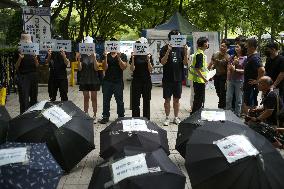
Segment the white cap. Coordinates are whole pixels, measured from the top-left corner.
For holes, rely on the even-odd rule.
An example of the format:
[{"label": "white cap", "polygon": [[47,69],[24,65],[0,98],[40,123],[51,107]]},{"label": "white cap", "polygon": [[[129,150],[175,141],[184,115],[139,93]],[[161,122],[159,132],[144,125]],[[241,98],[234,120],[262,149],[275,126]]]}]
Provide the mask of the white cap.
[{"label": "white cap", "polygon": [[148,42],[148,41],[145,37],[141,37],[137,40],[144,44],[147,44]]},{"label": "white cap", "polygon": [[86,36],[84,42],[85,43],[93,43],[93,38],[89,36]]}]

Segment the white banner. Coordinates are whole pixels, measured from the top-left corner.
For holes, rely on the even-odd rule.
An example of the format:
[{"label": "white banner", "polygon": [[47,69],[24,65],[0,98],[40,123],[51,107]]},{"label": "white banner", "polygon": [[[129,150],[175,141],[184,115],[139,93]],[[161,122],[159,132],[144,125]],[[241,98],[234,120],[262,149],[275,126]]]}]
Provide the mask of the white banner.
[{"label": "white banner", "polygon": [[95,43],[79,43],[79,53],[82,54],[91,54],[95,53]]},{"label": "white banner", "polygon": [[186,46],[186,40],[187,36],[185,35],[171,35],[171,39],[170,43],[172,47],[184,47],[185,44]]},{"label": "white banner", "polygon": [[49,100],[46,100],[39,102],[36,104],[32,106],[27,110],[23,113],[27,113],[33,111],[39,111],[43,110],[43,109],[45,105],[48,101]]},{"label": "white banner", "polygon": [[113,174],[113,180],[114,184],[116,184],[122,180],[126,179],[126,178],[139,175],[148,173],[149,172],[146,161],[145,156],[145,154],[137,154],[139,155],[129,156],[116,162],[111,165]]},{"label": "white banner", "polygon": [[54,51],[60,51],[61,47],[65,52],[71,52],[71,40],[56,40],[56,44],[53,50]]},{"label": "white banner", "polygon": [[106,41],[105,44],[105,51],[108,52],[120,52],[120,42],[118,41]]},{"label": "white banner", "polygon": [[54,50],[52,49],[54,49],[56,44],[56,40],[54,39],[44,39],[40,41],[40,50],[43,51],[48,51],[48,49]]},{"label": "white banner", "polygon": [[211,70],[207,73],[206,78],[208,80],[214,77],[216,73],[216,69],[212,70]]},{"label": "white banner", "polygon": [[52,107],[47,109],[42,113],[45,118],[49,120],[59,128],[72,119],[72,117],[66,113],[63,109],[57,106],[52,106]]},{"label": "white banner", "polygon": [[27,147],[17,147],[19,148],[15,148],[1,149],[0,152],[0,166],[8,164],[16,163],[20,163],[27,162],[28,160],[27,151]]},{"label": "white banner", "polygon": [[33,7],[25,6],[27,7],[23,7],[23,15],[22,13],[23,20],[23,24],[24,22],[23,28],[25,32],[30,34],[34,43],[39,43],[40,41],[41,40],[45,39],[49,39],[51,38],[50,21],[50,8],[48,7]]},{"label": "white banner", "polygon": [[202,111],[201,114],[201,120],[216,121],[224,121],[226,120],[225,113],[224,111]]},{"label": "white banner", "polygon": [[260,153],[259,152],[251,143],[246,136],[240,135],[233,135],[229,136],[217,141],[214,141],[213,144],[216,144],[226,158],[229,163],[231,163],[243,158],[250,156],[255,156]]},{"label": "white banner", "polygon": [[147,44],[140,43],[137,43],[133,44],[134,55],[147,55],[149,52],[149,45]]},{"label": "white banner", "polygon": [[21,54],[39,55],[39,44],[37,43],[19,43],[18,49],[19,47],[19,50],[23,53]]}]

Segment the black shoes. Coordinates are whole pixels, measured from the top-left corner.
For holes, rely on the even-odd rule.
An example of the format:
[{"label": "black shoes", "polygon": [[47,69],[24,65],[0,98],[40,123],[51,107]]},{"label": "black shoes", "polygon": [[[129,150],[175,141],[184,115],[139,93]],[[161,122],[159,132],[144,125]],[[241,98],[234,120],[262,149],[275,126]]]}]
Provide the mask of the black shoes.
[{"label": "black shoes", "polygon": [[107,124],[105,123],[109,122],[109,118],[103,117],[105,118],[102,118],[99,122],[99,123],[103,124]]}]

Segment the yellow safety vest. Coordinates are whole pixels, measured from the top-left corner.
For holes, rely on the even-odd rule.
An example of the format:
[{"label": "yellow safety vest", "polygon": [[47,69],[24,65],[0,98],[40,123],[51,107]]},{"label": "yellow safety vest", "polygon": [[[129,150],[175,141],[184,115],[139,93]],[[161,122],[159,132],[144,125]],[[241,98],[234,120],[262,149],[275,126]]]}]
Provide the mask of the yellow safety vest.
[{"label": "yellow safety vest", "polygon": [[201,73],[206,79],[207,72],[208,72],[207,68],[207,64],[205,56],[204,51],[203,51],[199,49],[197,49],[197,51],[193,56],[192,64],[191,65],[189,70],[188,79],[193,81],[194,82],[201,83],[205,83],[205,82],[198,74],[195,70],[194,67],[195,69],[196,61],[196,55],[201,54],[203,55],[203,64],[201,69]]}]

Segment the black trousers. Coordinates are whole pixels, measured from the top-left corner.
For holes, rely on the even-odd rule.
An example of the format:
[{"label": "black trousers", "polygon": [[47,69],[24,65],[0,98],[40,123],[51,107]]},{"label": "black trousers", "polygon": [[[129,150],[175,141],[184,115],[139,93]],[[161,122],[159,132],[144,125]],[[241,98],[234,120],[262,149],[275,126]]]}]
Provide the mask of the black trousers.
[{"label": "black trousers", "polygon": [[218,107],[219,108],[220,108],[224,109],[226,106],[226,82],[227,76],[225,75],[215,75],[214,78],[214,84],[218,98],[219,98]]},{"label": "black trousers", "polygon": [[56,99],[58,89],[59,89],[61,100],[62,101],[67,101],[68,99],[67,92],[68,94],[68,82],[67,78],[65,79],[56,79],[52,77],[49,77],[48,86],[48,90],[49,96],[51,101],[55,101]]},{"label": "black trousers", "polygon": [[191,114],[192,114],[197,111],[201,108],[204,107],[205,97],[205,83],[201,83],[193,82],[194,92],[194,98],[192,110]]},{"label": "black trousers", "polygon": [[151,93],[152,85],[151,80],[147,81],[132,80],[132,117],[140,117],[140,99],[142,94],[143,100],[143,117],[145,117],[149,119],[150,121],[150,107]]},{"label": "black trousers", "polygon": [[38,89],[38,77],[36,72],[31,72],[29,73],[23,74],[19,74],[18,77],[18,88],[19,96],[20,108],[20,112],[21,114],[25,112],[29,107],[37,103]]}]

